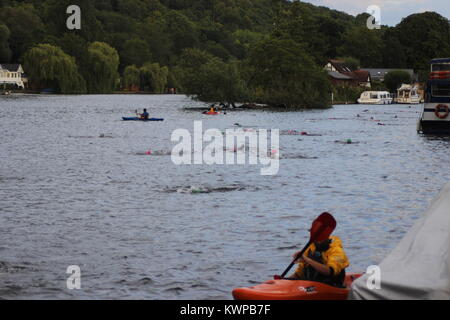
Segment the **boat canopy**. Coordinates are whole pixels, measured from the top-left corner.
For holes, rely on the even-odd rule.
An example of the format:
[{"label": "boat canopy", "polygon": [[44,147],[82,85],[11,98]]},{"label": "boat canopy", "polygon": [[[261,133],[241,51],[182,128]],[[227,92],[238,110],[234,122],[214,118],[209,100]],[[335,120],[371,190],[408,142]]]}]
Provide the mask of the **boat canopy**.
[{"label": "boat canopy", "polygon": [[410,91],[414,89],[416,89],[416,87],[411,86],[413,85],[407,84],[402,84],[400,88],[396,89],[399,91]]},{"label": "boat canopy", "polygon": [[424,216],[420,218],[392,252],[379,265],[381,272],[381,289],[369,289],[367,285],[370,275],[366,274],[353,283],[349,298],[357,300],[387,299],[392,300],[439,299],[450,299],[450,258],[449,254],[450,240],[450,183],[448,183],[433,201]]},{"label": "boat canopy", "polygon": [[431,60],[430,64],[445,64],[450,63],[450,58],[439,58]]}]

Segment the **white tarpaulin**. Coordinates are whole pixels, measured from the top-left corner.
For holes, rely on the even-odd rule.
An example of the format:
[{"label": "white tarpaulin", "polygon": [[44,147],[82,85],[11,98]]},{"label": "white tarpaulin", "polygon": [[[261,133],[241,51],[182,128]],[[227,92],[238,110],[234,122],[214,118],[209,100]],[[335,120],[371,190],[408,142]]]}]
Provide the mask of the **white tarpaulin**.
[{"label": "white tarpaulin", "polygon": [[379,265],[381,272],[381,289],[369,289],[367,283],[370,275],[366,274],[354,282],[349,297],[351,299],[383,299],[400,300],[421,299],[450,299],[450,259],[449,255],[450,239],[450,183],[445,186],[436,199],[434,199],[424,216],[419,219],[398,245]]}]

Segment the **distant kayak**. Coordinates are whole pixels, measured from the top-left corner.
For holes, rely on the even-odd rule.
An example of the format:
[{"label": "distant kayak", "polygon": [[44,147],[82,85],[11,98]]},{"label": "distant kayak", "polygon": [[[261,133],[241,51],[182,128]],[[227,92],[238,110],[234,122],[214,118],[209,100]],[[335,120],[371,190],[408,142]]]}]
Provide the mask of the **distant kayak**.
[{"label": "distant kayak", "polygon": [[207,112],[203,112],[203,114],[210,115],[218,115],[222,113],[217,112],[213,112],[209,111]]},{"label": "distant kayak", "polygon": [[271,280],[259,285],[251,287],[234,289],[232,293],[235,300],[346,300],[350,290],[351,285],[353,281],[360,277],[360,274],[347,274],[345,281],[346,287],[342,288],[334,287],[323,283],[310,281],[296,280]]},{"label": "distant kayak", "polygon": [[138,117],[122,117],[123,121],[164,121],[164,119],[160,118],[156,118],[142,119]]}]

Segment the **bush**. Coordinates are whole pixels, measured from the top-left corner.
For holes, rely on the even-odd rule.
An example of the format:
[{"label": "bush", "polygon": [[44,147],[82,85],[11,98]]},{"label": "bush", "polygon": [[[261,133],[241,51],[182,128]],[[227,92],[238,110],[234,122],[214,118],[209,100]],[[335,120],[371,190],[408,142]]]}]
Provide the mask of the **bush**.
[{"label": "bush", "polygon": [[408,84],[412,81],[411,77],[409,73],[405,71],[397,70],[399,71],[392,71],[386,74],[384,79],[384,83],[386,87],[391,93],[396,91],[403,83]]},{"label": "bush", "polygon": [[366,91],[367,88],[348,86],[339,86],[333,88],[334,100],[335,102],[342,103],[356,103],[358,98],[360,98],[362,92]]}]

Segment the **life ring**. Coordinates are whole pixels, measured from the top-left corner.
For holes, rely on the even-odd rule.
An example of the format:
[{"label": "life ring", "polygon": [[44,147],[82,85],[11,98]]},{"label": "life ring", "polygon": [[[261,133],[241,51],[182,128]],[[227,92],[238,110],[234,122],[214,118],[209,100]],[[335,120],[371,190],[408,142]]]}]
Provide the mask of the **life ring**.
[{"label": "life ring", "polygon": [[[446,119],[448,116],[450,112],[449,107],[447,105],[439,104],[441,105],[437,105],[435,109],[435,115],[440,119]],[[441,110],[444,109],[444,113],[441,113]]]}]

